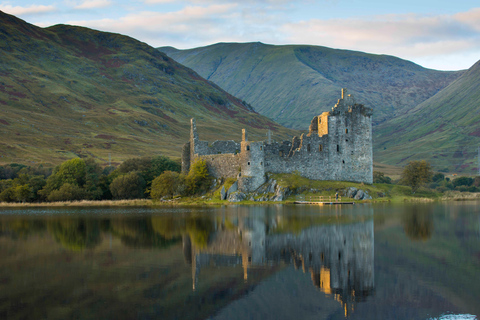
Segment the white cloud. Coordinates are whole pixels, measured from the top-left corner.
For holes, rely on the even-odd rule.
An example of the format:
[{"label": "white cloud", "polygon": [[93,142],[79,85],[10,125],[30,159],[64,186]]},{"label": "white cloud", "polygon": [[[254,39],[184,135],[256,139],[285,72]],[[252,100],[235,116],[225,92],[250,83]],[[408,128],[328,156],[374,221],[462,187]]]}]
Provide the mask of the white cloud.
[{"label": "white cloud", "polygon": [[465,13],[453,15],[423,16],[410,14],[406,15],[385,15],[359,19],[311,20],[284,24],[281,29],[285,35],[285,41],[289,43],[300,43],[320,45],[337,48],[358,50],[373,53],[388,54],[411,59],[423,57],[457,54],[463,51],[477,51],[480,59],[480,10],[476,9]]},{"label": "white cloud", "polygon": [[103,8],[111,5],[112,3],[112,1],[108,0],[86,0],[82,3],[74,7],[76,9],[90,9]]},{"label": "white cloud", "polygon": [[[275,44],[307,44],[392,55],[415,61],[436,61],[430,67],[446,69],[453,69],[457,67],[442,66],[438,62],[443,60],[451,62],[465,54],[471,59],[477,54],[480,59],[480,8],[460,13],[448,15],[421,15],[417,14],[385,15],[325,20],[315,19],[300,21],[292,21],[293,17],[290,12],[296,8],[291,5],[291,0],[260,0],[256,2],[249,0],[242,2],[235,0],[228,0],[218,3],[219,0],[185,0],[198,5],[188,5],[177,11],[169,12],[156,12],[150,11],[136,12],[118,19],[110,19],[67,22],[97,29],[127,34],[153,46],[164,46],[169,45],[181,48],[189,48],[207,45],[218,42],[247,42],[258,41]],[[142,0],[151,3],[165,3],[171,0]],[[475,63],[469,60],[465,65]]]},{"label": "white cloud", "polygon": [[16,6],[6,5],[0,5],[0,10],[7,13],[18,16],[25,15],[39,14],[44,13],[48,13],[56,11],[56,7],[52,5],[31,5],[27,7]]}]

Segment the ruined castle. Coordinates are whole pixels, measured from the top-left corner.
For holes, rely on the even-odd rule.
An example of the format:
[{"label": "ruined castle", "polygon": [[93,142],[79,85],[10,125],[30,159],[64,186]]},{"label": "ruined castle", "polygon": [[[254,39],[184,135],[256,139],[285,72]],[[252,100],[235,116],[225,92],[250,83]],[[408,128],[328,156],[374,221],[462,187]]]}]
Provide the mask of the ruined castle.
[{"label": "ruined castle", "polygon": [[249,141],[246,130],[242,129],[242,141],[238,143],[232,140],[226,141],[215,141],[211,145],[206,141],[200,141],[197,132],[195,119],[191,119],[191,127],[190,140],[184,145],[182,155],[182,172],[188,172],[192,163],[199,158],[206,161],[210,174],[216,178],[237,177],[239,191],[252,192],[266,182],[265,173],[290,173],[297,172],[304,177],[316,180],[331,180],[373,183],[372,128],[372,109],[356,103],[352,95],[347,95],[346,89],[342,89],[342,95],[335,106],[330,111],[314,117],[311,122],[308,134],[303,134],[299,137],[294,136],[292,141],[277,142],[268,140],[264,141]]}]

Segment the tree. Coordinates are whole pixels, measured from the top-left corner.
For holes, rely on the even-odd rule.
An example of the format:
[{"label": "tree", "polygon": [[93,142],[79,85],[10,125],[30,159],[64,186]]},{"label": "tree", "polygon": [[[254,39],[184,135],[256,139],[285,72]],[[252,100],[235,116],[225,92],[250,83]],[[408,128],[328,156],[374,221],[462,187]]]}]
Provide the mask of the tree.
[{"label": "tree", "polygon": [[206,161],[202,159],[197,159],[192,165],[190,169],[189,173],[186,178],[186,182],[187,192],[190,194],[194,194],[206,191],[210,185],[211,179],[210,175],[209,175]]},{"label": "tree", "polygon": [[380,183],[391,184],[392,182],[391,178],[387,176],[382,172],[376,171],[374,171],[373,174],[373,183]]},{"label": "tree", "polygon": [[80,200],[84,199],[84,195],[85,193],[83,189],[77,185],[75,184],[68,183],[64,183],[58,190],[54,190],[48,195],[47,199],[52,202],[57,201],[69,201]]},{"label": "tree", "polygon": [[455,187],[462,186],[469,186],[473,184],[475,179],[463,176],[461,177],[460,177],[453,179],[452,183]]},{"label": "tree", "polygon": [[146,184],[144,179],[136,172],[130,172],[130,173],[120,176],[114,179],[110,185],[110,190],[114,199],[136,199],[144,197],[144,192]]},{"label": "tree", "polygon": [[181,194],[184,188],[185,180],[184,176],[177,172],[169,171],[164,171],[161,175],[154,179],[152,183],[150,192],[152,199],[159,199],[164,196],[168,196],[172,197],[177,194]]},{"label": "tree", "polygon": [[404,183],[412,188],[412,193],[416,192],[420,186],[427,182],[429,182],[433,174],[430,164],[424,160],[419,161],[410,161],[408,165],[404,169],[402,175],[402,179],[403,183]]}]

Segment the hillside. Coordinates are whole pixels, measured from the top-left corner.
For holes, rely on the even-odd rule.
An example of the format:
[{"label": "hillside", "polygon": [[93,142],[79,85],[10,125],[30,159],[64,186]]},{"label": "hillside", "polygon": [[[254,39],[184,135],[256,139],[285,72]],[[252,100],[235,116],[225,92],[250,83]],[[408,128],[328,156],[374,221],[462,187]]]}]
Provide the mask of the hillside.
[{"label": "hillside", "polygon": [[193,69],[205,78],[214,82],[227,91],[251,104],[260,113],[288,127],[304,129],[313,116],[331,109],[337,101],[340,88],[347,88],[355,97],[357,101],[374,109],[373,121],[375,125],[403,114],[429,98],[455,80],[462,72],[446,72],[427,69],[408,61],[391,56],[370,54],[345,50],[339,50],[317,46],[297,45],[281,46],[267,45],[260,43],[220,43],[209,46],[187,50],[179,50],[169,47],[158,48],[175,60]]},{"label": "hillside", "polygon": [[376,151],[375,156],[377,161],[398,165],[402,165],[411,160],[428,159],[437,170],[456,172],[473,175],[478,173],[478,149],[480,141],[480,60],[460,77],[444,89],[409,112],[384,124],[377,126],[375,139]]},{"label": "hillside", "polygon": [[242,127],[247,129],[252,140],[264,139],[267,130],[271,129],[276,139],[290,137],[293,132],[256,113],[249,106],[152,47],[126,36],[65,25],[59,25],[47,28],[39,28],[13,16],[0,12],[0,130],[0,163],[43,163],[56,164],[72,157],[93,157],[100,161],[108,162],[110,156],[114,163],[134,156],[159,155],[180,156],[182,145],[189,137],[189,118],[196,117],[201,139],[213,140],[226,138],[240,140]]}]

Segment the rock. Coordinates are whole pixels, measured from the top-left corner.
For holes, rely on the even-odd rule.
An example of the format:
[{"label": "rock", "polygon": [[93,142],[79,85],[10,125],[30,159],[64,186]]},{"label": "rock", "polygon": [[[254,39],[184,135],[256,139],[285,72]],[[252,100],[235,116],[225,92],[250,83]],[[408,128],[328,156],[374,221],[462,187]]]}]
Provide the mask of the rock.
[{"label": "rock", "polygon": [[363,198],[363,200],[371,200],[372,198],[370,195],[366,194],[365,194]]},{"label": "rock", "polygon": [[229,198],[230,194],[235,192],[238,191],[238,181],[235,181],[228,190],[226,196],[226,198]]},{"label": "rock", "polygon": [[230,202],[238,202],[243,201],[246,197],[247,196],[243,193],[237,191],[230,194],[229,193],[228,200]]},{"label": "rock", "polygon": [[267,193],[274,193],[276,188],[277,184],[276,180],[272,180],[270,183],[270,184],[267,190]]},{"label": "rock", "polygon": [[288,187],[284,187],[277,185],[274,197],[271,199],[274,201],[282,201],[287,198],[289,193],[290,193],[290,189]]},{"label": "rock", "polygon": [[255,201],[255,198],[252,196],[250,196],[249,200],[251,201]]},{"label": "rock", "polygon": [[346,189],[345,195],[350,198],[354,198],[356,195],[358,191],[358,189],[354,187],[350,187]]},{"label": "rock", "polygon": [[380,197],[384,197],[387,195],[385,193],[381,192],[377,192],[377,196]]},{"label": "rock", "polygon": [[225,186],[222,186],[222,188],[220,192],[220,200],[225,200],[227,195],[226,191],[225,190]]},{"label": "rock", "polygon": [[363,199],[365,194],[363,190],[358,190],[355,195],[354,198],[354,199],[358,200],[362,200]]}]

